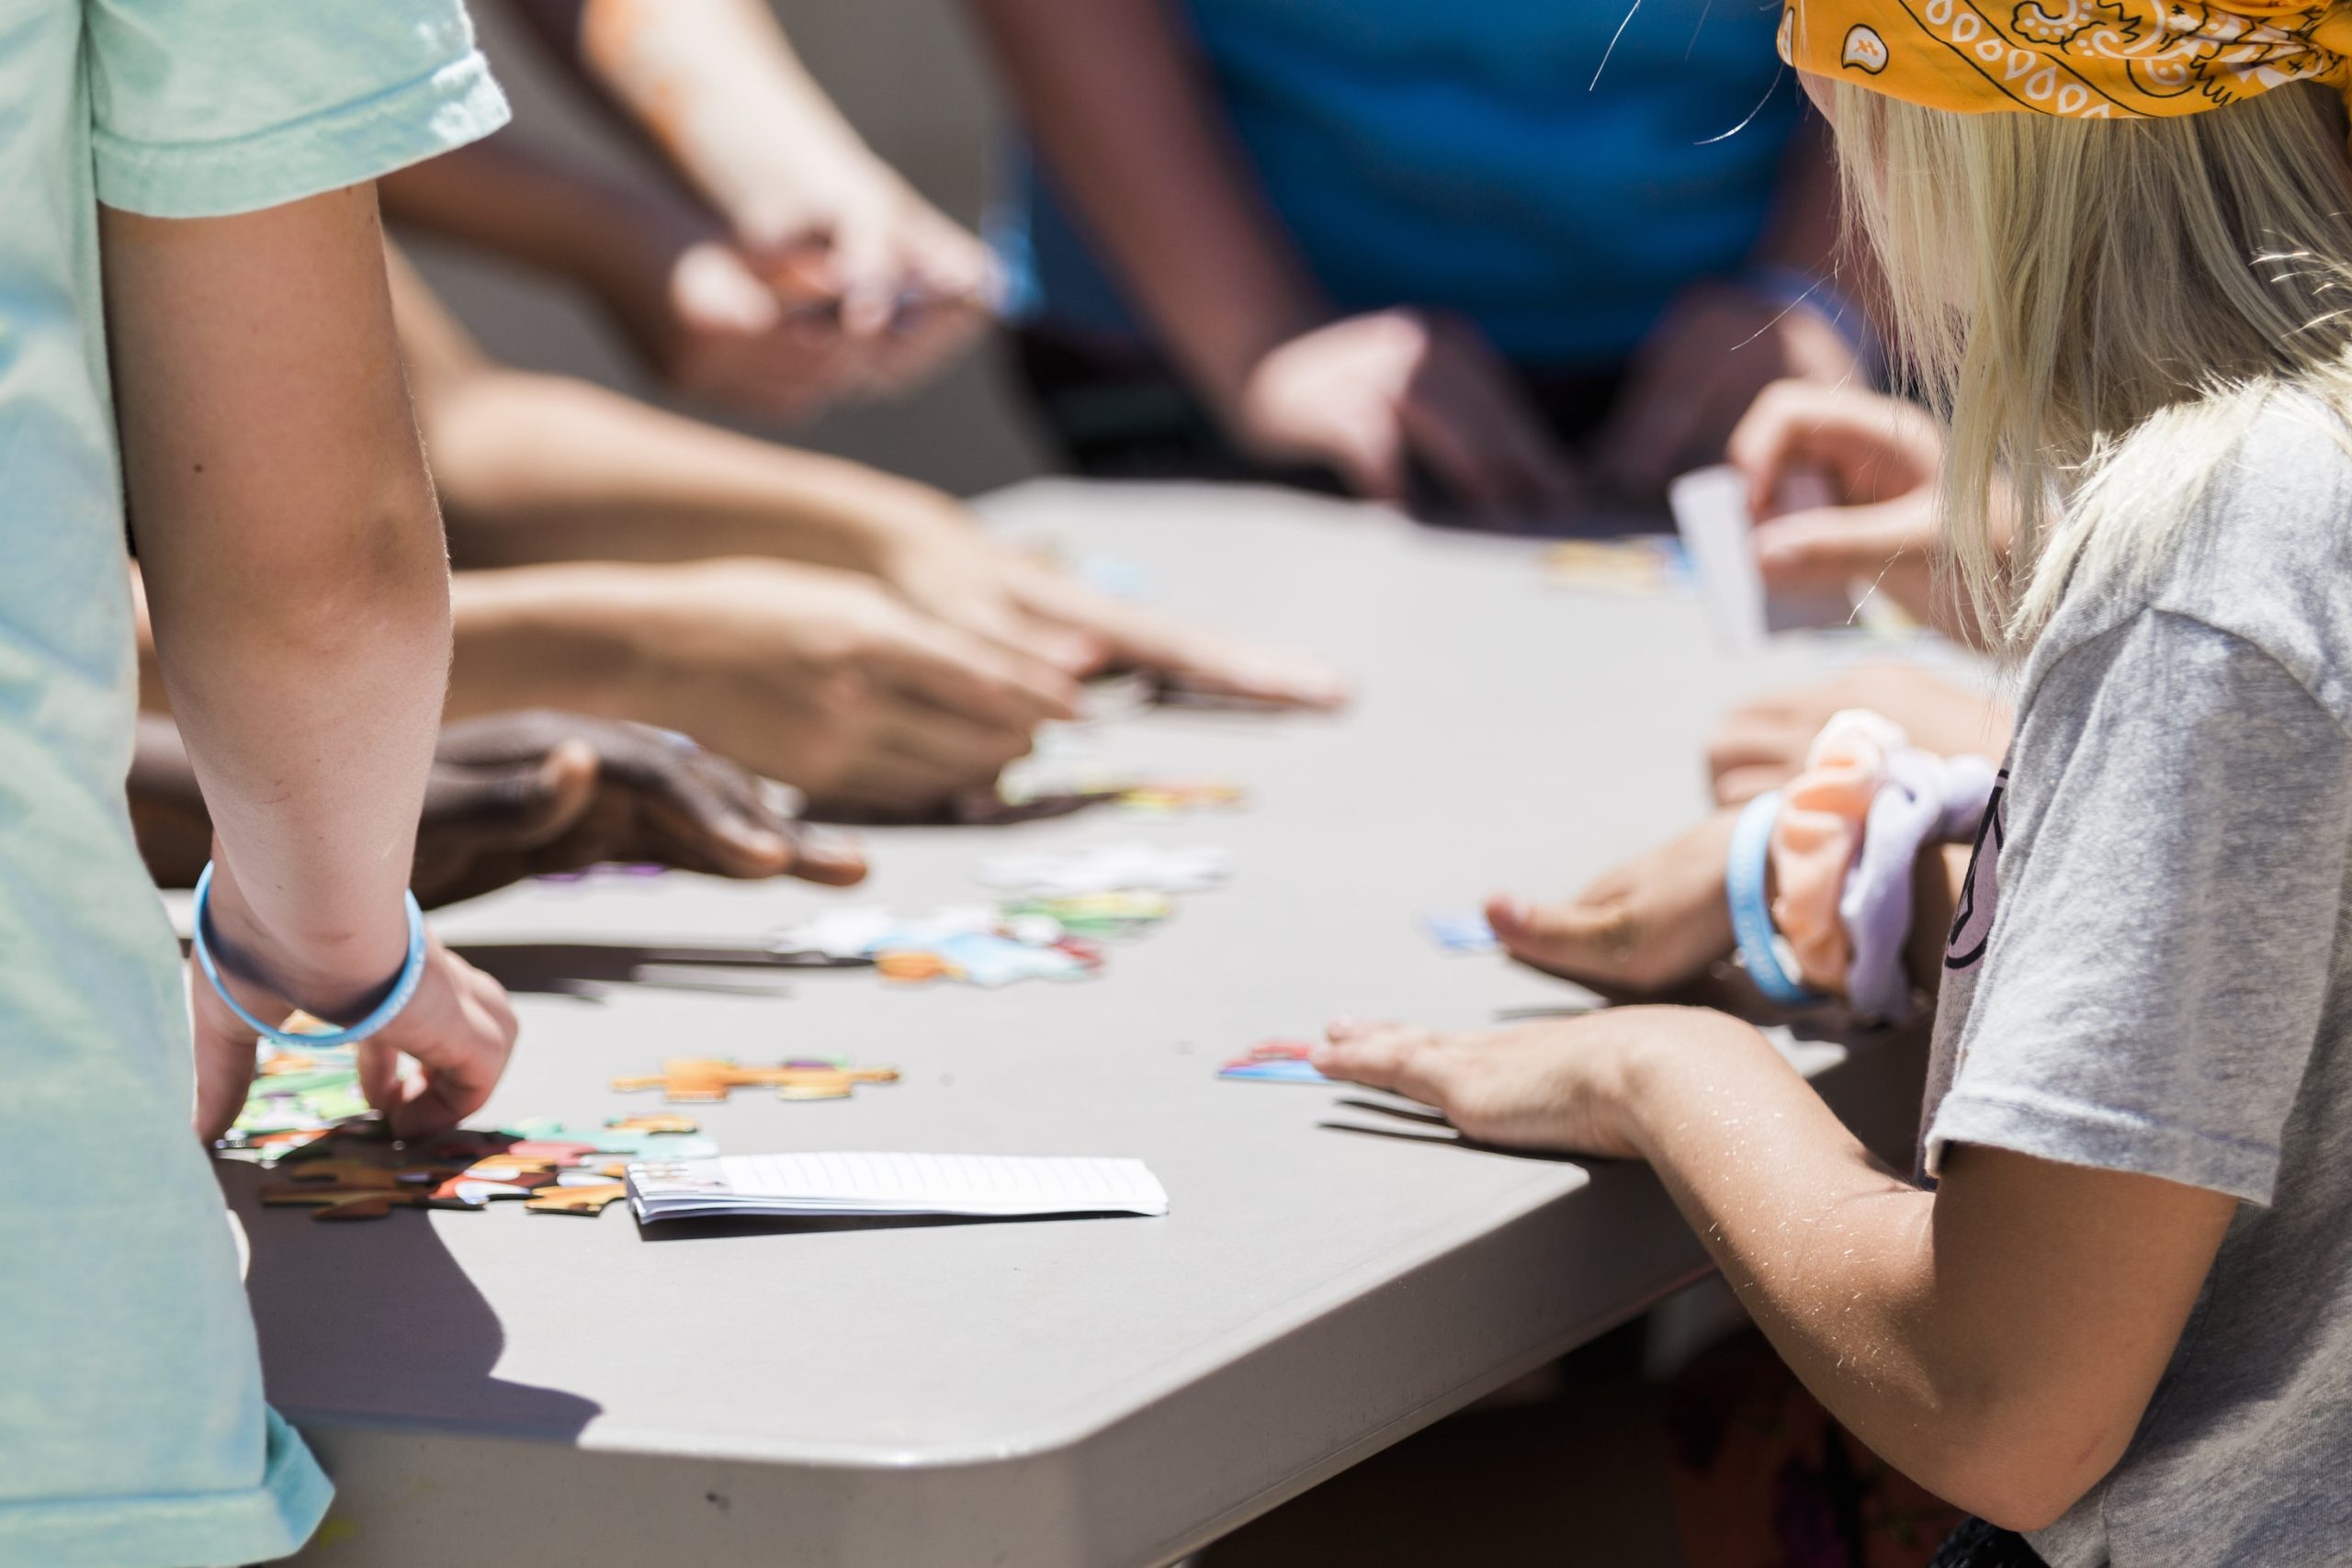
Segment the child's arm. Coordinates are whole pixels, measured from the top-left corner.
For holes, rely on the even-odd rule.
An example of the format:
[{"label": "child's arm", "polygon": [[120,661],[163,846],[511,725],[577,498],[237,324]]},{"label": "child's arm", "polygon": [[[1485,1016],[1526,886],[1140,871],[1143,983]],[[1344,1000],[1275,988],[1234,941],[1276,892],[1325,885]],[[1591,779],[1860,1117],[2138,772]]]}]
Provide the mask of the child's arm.
[{"label": "child's arm", "polygon": [[[960,636],[979,638],[1051,710],[1072,696],[1069,677],[1108,662],[1148,670],[1187,685],[1274,703],[1329,707],[1344,699],[1345,683],[1319,661],[1107,599],[1069,576],[1026,559],[980,528],[969,511],[946,493],[854,463],[790,448],[679,416],[580,380],[514,370],[486,356],[397,254],[392,268],[396,318],[456,554],[462,567],[511,567],[587,561],[684,563],[729,558],[775,557],[865,573]],[[461,582],[457,607],[460,697],[469,705],[471,618],[481,605]],[[541,693],[532,703],[578,701]]]},{"label": "child's arm", "polygon": [[[924,378],[978,334],[996,295],[993,269],[979,240],[931,205],[866,145],[801,63],[770,8],[757,0],[531,0],[519,7],[564,68],[580,75],[659,148],[719,220],[655,273],[590,264],[589,280],[675,387],[755,412],[785,418],[843,394],[894,391]],[[445,190],[495,170],[481,160],[421,169],[394,177],[395,216],[440,222],[409,198],[454,211],[422,187],[437,183]],[[479,242],[567,265],[530,231],[476,205]],[[595,248],[620,255],[646,248],[626,212],[593,236]]]},{"label": "child's arm", "polygon": [[105,225],[107,300],[130,500],[163,677],[224,842],[223,923],[250,913],[253,943],[297,998],[330,1002],[376,987],[399,968],[405,947],[401,899],[447,672],[449,629],[446,554],[393,345],[371,189],[363,186],[242,218],[163,221],[108,211]]},{"label": "child's arm", "polygon": [[1754,1030],[1717,1013],[1626,1009],[1494,1035],[1446,1036],[1401,1028],[1339,1026],[1317,1064],[1336,1076],[1398,1091],[1442,1109],[1470,1137],[1648,1159],[1758,1322],[1809,1387],[1876,1452],[1929,1490],[2006,1528],[2030,1530],[2053,1523],[2116,1463],[2136,1429],[2237,1206],[2230,1196],[2142,1176],[2065,1166],[1986,1147],[1954,1150],[1939,1193],[1924,1193],[1877,1163],[1804,1082]]},{"label": "child's arm", "polygon": [[[371,186],[359,186],[233,219],[154,220],[107,209],[102,222],[107,310],[130,513],[141,559],[159,666],[217,830],[213,924],[250,1006],[298,1005],[337,1022],[363,1014],[401,968],[407,947],[401,903],[449,659],[448,582],[439,524],[401,379]],[[418,997],[368,1055],[370,1089],[408,1126],[457,1119],[488,1097],[514,1033],[503,995],[436,947]],[[242,1100],[251,1047],[201,984],[197,989],[201,1122],[220,1125]],[[401,1092],[390,1081],[395,1048],[425,1064],[425,1084]]]},{"label": "child's arm", "polygon": [[[1495,896],[1485,907],[1491,927],[1503,950],[1523,964],[1623,995],[1651,997],[1673,994],[1732,954],[1736,942],[1725,891],[1724,866],[1739,811],[1721,808],[1679,837],[1605,874],[1571,898],[1543,904],[1508,896]],[[1917,988],[1933,995],[1941,982],[1943,940],[1955,913],[1970,855],[1968,847],[1929,842],[1915,860],[1906,968]]]}]

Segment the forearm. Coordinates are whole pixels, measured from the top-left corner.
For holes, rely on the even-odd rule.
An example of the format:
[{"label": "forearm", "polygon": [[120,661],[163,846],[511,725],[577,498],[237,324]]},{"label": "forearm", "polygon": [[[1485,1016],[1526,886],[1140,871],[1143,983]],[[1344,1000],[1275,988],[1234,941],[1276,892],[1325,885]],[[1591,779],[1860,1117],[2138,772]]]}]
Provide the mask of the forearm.
[{"label": "forearm", "polygon": [[675,166],[748,240],[785,240],[795,214],[768,209],[779,187],[775,166],[780,157],[789,159],[792,188],[835,175],[893,178],[803,66],[770,9],[759,0],[666,0],[654,6],[626,0],[588,0],[575,9],[574,60],[578,67],[665,152]]},{"label": "forearm", "polygon": [[1265,204],[1225,127],[1224,118],[1164,0],[973,0],[1038,147],[1177,358],[1215,400],[1235,400],[1250,368],[1271,349],[1329,319],[1329,308]]},{"label": "forearm", "polygon": [[1717,1014],[1688,1013],[1637,1057],[1626,1092],[1633,1143],[1649,1161],[1758,1326],[1815,1396],[1880,1456],[1945,1499],[2006,1523],[2038,1522],[2047,1510],[2036,1498],[2077,1496],[2112,1462],[2131,1427],[2101,1436],[2106,1453],[2067,1439],[2074,1396],[2066,1367],[2051,1359],[2045,1301],[2021,1301],[2017,1290],[2035,1274],[2029,1239],[1973,1236],[1941,1220],[1936,1196],[1916,1188],[1872,1157],[1802,1077],[1750,1027]]},{"label": "forearm", "polygon": [[175,222],[105,214],[108,315],[118,360],[139,367],[119,396],[126,478],[160,674],[221,841],[223,913],[231,937],[249,936],[292,999],[331,1002],[379,982],[398,965],[405,939],[399,906],[438,716],[449,637],[446,556],[393,344],[372,192],[362,186],[243,218]]},{"label": "forearm", "polygon": [[458,573],[453,583],[454,653],[445,716],[452,721],[492,713],[547,707],[615,717],[632,716],[642,671],[640,650],[671,575],[662,570],[577,564]]},{"label": "forearm", "polygon": [[592,175],[568,164],[542,157],[504,133],[397,172],[381,181],[385,212],[399,223],[492,252],[516,263],[573,279],[603,299],[658,294],[664,286],[670,257],[710,231],[711,223],[683,197],[665,197]]},{"label": "forearm", "polygon": [[560,560],[682,561],[722,557],[771,556],[876,573],[929,531],[963,525],[956,505],[939,492],[857,464],[795,450],[682,418],[575,379],[492,369],[422,409],[434,470],[450,516],[452,549],[465,565],[504,567]]}]

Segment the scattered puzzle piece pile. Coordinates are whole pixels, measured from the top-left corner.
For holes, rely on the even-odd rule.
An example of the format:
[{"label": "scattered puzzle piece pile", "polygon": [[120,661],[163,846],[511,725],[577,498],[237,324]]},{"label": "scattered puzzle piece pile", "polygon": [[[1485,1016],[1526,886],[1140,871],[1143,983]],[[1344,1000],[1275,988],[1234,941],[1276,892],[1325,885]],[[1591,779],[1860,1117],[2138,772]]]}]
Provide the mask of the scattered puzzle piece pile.
[{"label": "scattered puzzle piece pile", "polygon": [[336,1222],[380,1219],[396,1208],[478,1211],[497,1201],[518,1201],[526,1212],[594,1216],[626,1195],[626,1168],[630,1160],[709,1158],[718,1150],[686,1117],[668,1116],[616,1118],[599,1129],[573,1129],[545,1120],[492,1132],[464,1130],[411,1143],[393,1142],[376,1123],[340,1127],[285,1155],[258,1194],[266,1206],[308,1206],[315,1221]]},{"label": "scattered puzzle piece pile", "polygon": [[1085,716],[1077,722],[1045,725],[1036,731],[1031,753],[1003,770],[997,784],[997,799],[1014,812],[1047,803],[1087,804],[1108,802],[1140,817],[1167,818],[1195,811],[1235,808],[1244,803],[1245,792],[1238,784],[1224,778],[1167,777],[1106,763],[1101,757],[1101,727],[1150,706],[1161,694],[1151,682],[1130,676],[1089,684],[1083,701]]},{"label": "scattered puzzle piece pile", "polygon": [[1230,871],[1226,851],[1202,846],[1179,850],[1129,843],[1075,852],[994,857],[983,863],[980,878],[1012,895],[998,904],[949,907],[920,919],[897,916],[886,909],[835,910],[808,923],[770,934],[767,945],[779,955],[871,964],[889,980],[916,983],[944,979],[991,988],[1028,979],[1078,980],[1098,974],[1105,962],[1101,942],[1138,937],[1173,914],[1170,894],[1198,891],[1222,884]]},{"label": "scattered puzzle piece pile", "polygon": [[[789,1060],[775,1067],[746,1067],[728,1058],[674,1058],[665,1061],[662,1074],[616,1077],[611,1087],[625,1093],[660,1088],[671,1104],[728,1102],[734,1089],[773,1087],[781,1100],[848,1100],[858,1084],[894,1083],[900,1077],[896,1068],[853,1068],[837,1060],[808,1058]],[[663,1150],[661,1157],[693,1157],[676,1151]]]},{"label": "scattered puzzle piece pile", "polygon": [[303,1051],[267,1045],[259,1053],[255,1077],[245,1104],[220,1146],[226,1152],[266,1165],[324,1136],[341,1122],[368,1113],[369,1109],[359,1088],[356,1057],[349,1049]]},{"label": "scattered puzzle piece pile", "polygon": [[1025,979],[1077,980],[1094,975],[1103,964],[1101,948],[1040,909],[1019,915],[993,906],[951,907],[922,919],[903,919],[883,909],[831,911],[818,919],[774,935],[769,943],[779,953],[870,962],[886,978],[910,983],[946,979],[992,988]]}]

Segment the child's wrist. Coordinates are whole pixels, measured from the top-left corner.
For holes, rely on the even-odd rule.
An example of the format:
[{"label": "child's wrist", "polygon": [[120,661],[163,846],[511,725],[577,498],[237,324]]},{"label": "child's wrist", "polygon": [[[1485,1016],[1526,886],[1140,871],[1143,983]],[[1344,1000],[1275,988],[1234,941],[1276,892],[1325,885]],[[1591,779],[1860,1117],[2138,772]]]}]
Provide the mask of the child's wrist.
[{"label": "child's wrist", "polygon": [[297,943],[285,941],[270,930],[226,869],[216,850],[215,870],[204,912],[209,923],[208,942],[220,976],[248,1010],[263,1018],[282,1017],[299,1010],[332,1022],[361,1017],[380,1000],[406,963],[408,941],[404,911],[397,895],[386,900],[382,919],[369,919],[365,929]]}]

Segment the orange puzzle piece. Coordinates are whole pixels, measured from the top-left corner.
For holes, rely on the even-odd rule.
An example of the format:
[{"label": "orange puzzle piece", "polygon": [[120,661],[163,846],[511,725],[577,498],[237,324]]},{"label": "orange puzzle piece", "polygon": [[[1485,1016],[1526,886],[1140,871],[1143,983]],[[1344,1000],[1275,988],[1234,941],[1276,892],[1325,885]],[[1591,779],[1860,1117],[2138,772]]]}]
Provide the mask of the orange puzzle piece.
[{"label": "orange puzzle piece", "polygon": [[628,1189],[625,1180],[607,1184],[556,1188],[534,1194],[524,1201],[524,1209],[533,1213],[568,1213],[595,1217],[612,1203],[626,1198]]},{"label": "orange puzzle piece", "polygon": [[624,1093],[660,1088],[671,1103],[725,1102],[736,1088],[774,1087],[782,1100],[848,1099],[858,1083],[894,1083],[900,1076],[896,1068],[842,1068],[825,1064],[786,1063],[773,1068],[747,1067],[727,1059],[675,1058],[665,1061],[662,1075],[615,1077],[612,1088]]}]

